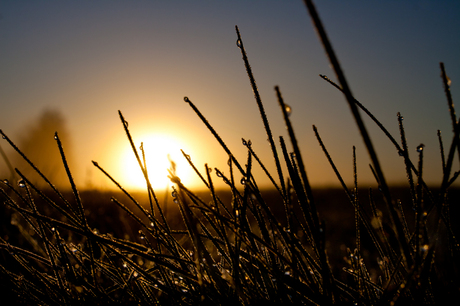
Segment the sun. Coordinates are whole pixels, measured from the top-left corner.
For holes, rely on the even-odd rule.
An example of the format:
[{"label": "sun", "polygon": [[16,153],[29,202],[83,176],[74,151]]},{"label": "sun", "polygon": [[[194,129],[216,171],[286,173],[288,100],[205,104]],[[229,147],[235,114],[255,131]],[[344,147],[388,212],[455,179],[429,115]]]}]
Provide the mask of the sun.
[{"label": "sun", "polygon": [[[171,162],[174,162],[176,166],[176,175],[180,178],[182,183],[187,186],[196,183],[196,174],[180,150],[182,150],[187,154],[192,154],[187,146],[185,141],[181,141],[170,135],[158,134],[151,134],[138,138],[140,141],[136,148],[142,161],[141,142],[145,155],[146,163],[149,180],[154,190],[161,190],[166,188],[172,184],[170,179],[168,178],[169,174],[168,169],[171,169]],[[126,145],[122,157],[122,169],[120,169],[123,174],[125,186],[132,189],[145,190],[147,185],[137,160],[131,147]]]}]

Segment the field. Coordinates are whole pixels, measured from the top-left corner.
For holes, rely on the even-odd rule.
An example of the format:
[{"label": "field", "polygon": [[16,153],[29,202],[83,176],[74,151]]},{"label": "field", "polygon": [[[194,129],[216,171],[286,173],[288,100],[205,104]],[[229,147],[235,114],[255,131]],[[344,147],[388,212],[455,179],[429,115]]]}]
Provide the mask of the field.
[{"label": "field", "polygon": [[[72,189],[60,192],[35,168],[48,187],[40,189],[16,168],[19,182],[1,181],[0,186],[0,291],[4,300],[14,304],[61,305],[149,304],[206,305],[298,304],[315,305],[443,305],[460,296],[460,247],[458,242],[459,226],[456,222],[459,211],[460,190],[451,187],[460,173],[452,168],[459,150],[460,124],[457,120],[444,65],[440,67],[454,132],[452,140],[448,143],[439,138],[444,177],[438,186],[427,186],[423,179],[423,146],[418,147],[416,159],[409,158],[402,117],[399,117],[400,141],[396,140],[364,106],[351,95],[347,82],[312,4],[305,1],[339,83],[323,78],[332,85],[331,90],[340,90],[345,96],[372,161],[371,167],[378,186],[375,190],[358,188],[355,159],[354,166],[355,183],[347,187],[315,128],[316,136],[342,187],[337,189],[315,189],[311,187],[291,122],[279,88],[275,88],[293,151],[288,153],[284,137],[279,139],[281,150],[277,150],[264,110],[238,28],[237,41],[271,147],[278,173],[265,173],[273,181],[274,189],[260,189],[251,171],[256,167],[265,168],[249,142],[243,141],[248,150],[247,160],[238,161],[211,125],[189,98],[183,99],[196,113],[228,155],[228,168],[223,171],[206,167],[204,172],[197,171],[207,189],[199,192],[188,189],[176,175],[175,164],[171,163],[170,178],[174,186],[171,191],[154,191],[150,184],[143,151],[135,147],[126,120],[119,111],[120,120],[146,179],[146,193],[131,193],[120,186],[117,192],[81,191],[75,186],[58,133],[55,138]],[[387,136],[406,163],[407,186],[388,186],[371,140],[361,118],[361,112],[370,117]],[[32,163],[7,135],[0,131],[4,140],[34,168]],[[215,190],[211,171],[226,183],[227,189]],[[114,184],[119,184],[101,167],[94,163]],[[191,167],[198,168],[189,160]]]}]

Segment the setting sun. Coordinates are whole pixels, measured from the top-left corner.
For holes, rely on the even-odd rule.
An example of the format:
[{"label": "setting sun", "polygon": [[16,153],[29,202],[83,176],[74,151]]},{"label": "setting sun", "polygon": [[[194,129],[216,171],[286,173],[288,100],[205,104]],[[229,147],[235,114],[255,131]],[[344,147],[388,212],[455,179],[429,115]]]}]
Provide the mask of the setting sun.
[{"label": "setting sun", "polygon": [[[143,145],[149,179],[154,190],[159,190],[164,189],[171,184],[168,171],[171,167],[171,162],[174,162],[176,166],[176,174],[184,184],[188,185],[193,184],[196,176],[192,168],[182,154],[181,150],[188,154],[191,153],[184,143],[177,139],[171,136],[163,134],[151,134],[139,138]],[[121,171],[124,176],[124,185],[129,188],[142,189],[146,189],[146,182],[138,163],[132,150],[129,146],[126,146],[121,157]],[[142,160],[142,154],[140,148],[140,144],[136,143],[138,152]]]}]

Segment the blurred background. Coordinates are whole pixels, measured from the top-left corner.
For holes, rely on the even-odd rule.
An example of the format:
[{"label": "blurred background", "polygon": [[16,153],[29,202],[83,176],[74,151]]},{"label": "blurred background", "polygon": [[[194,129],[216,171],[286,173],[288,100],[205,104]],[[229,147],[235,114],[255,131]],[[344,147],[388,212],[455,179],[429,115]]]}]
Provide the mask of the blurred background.
[{"label": "blurred background", "polygon": [[[137,148],[144,142],[149,174],[159,176],[154,188],[164,188],[169,184],[167,178],[168,157],[176,162],[179,176],[191,188],[203,188],[179,150],[184,150],[203,174],[205,162],[229,175],[226,154],[183,98],[188,96],[224,140],[241,164],[246,164],[247,151],[240,139],[252,140],[253,148],[271,172],[276,173],[267,138],[236,41],[235,24],[239,27],[276,143],[279,135],[288,139],[273,87],[279,85],[285,101],[292,109],[291,119],[299,141],[310,181],[315,188],[337,186],[338,182],[312,131],[312,124],[316,125],[323,140],[346,182],[353,182],[352,145],[357,146],[358,178],[361,187],[377,186],[369,169],[369,158],[344,97],[334,88],[317,75],[322,74],[335,78],[302,1],[0,1],[0,127],[56,185],[69,187],[53,135],[57,130],[64,146],[73,175],[80,189],[109,189],[114,187],[90,161],[96,161],[126,188],[144,188],[136,162],[117,112],[121,111],[128,122]],[[451,81],[454,103],[458,97],[460,74],[458,55],[460,48],[460,1],[331,1],[316,1],[317,8],[350,84],[354,96],[376,116],[399,141],[397,112],[402,112],[411,158],[417,160],[416,146],[425,143],[425,181],[436,186],[441,183],[442,169],[437,130],[441,130],[446,149],[450,145],[452,126],[440,74],[439,62],[444,62]],[[363,116],[390,184],[406,183],[404,163],[392,144],[368,118]],[[0,144],[7,158],[0,158],[0,179],[11,178],[8,162],[30,176],[30,170],[4,139]],[[271,186],[258,165],[253,168],[260,187]],[[213,172],[216,186],[224,186]]]}]

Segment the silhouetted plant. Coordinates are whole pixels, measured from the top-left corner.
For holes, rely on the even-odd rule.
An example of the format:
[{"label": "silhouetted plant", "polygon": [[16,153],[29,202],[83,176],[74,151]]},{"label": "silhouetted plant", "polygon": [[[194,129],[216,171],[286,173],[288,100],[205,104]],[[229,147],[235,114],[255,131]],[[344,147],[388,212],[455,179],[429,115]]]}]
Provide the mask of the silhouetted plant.
[{"label": "silhouetted plant", "polygon": [[[369,190],[367,200],[363,199],[358,183],[355,148],[353,152],[354,183],[351,189],[346,185],[315,126],[314,133],[341,185],[354,216],[355,239],[347,241],[348,249],[344,251],[345,260],[330,259],[326,240],[328,228],[310,184],[294,130],[289,118],[290,108],[284,101],[279,88],[274,88],[288,132],[293,152],[288,152],[284,137],[278,138],[282,152],[278,152],[240,33],[236,27],[237,40],[268,138],[277,170],[277,176],[272,176],[256,153],[250,140],[241,139],[247,150],[247,158],[244,163],[237,160],[212,125],[188,97],[183,98],[213,135],[228,156],[228,172],[205,165],[203,174],[187,154],[183,154],[207,188],[207,197],[200,196],[183,185],[172,162],[169,177],[174,185],[171,197],[178,211],[173,215],[165,213],[150,183],[142,145],[139,151],[134,144],[125,117],[119,112],[121,122],[147,184],[147,200],[140,201],[125,189],[95,161],[95,166],[120,189],[119,198],[111,197],[111,210],[117,212],[110,218],[97,222],[93,211],[102,205],[94,194],[80,194],[75,184],[58,133],[55,138],[72,193],[61,193],[13,142],[0,130],[3,137],[49,186],[41,189],[17,168],[18,182],[2,181],[0,189],[7,223],[3,226],[0,241],[0,286],[3,296],[18,303],[47,305],[82,304],[250,304],[260,303],[322,305],[333,304],[374,305],[402,304],[406,305],[441,304],[459,296],[459,259],[458,227],[453,224],[455,207],[449,189],[460,173],[452,173],[454,154],[458,151],[460,130],[443,64],[441,70],[454,132],[446,158],[441,134],[438,130],[443,170],[443,178],[439,188],[431,189],[423,180],[423,144],[417,147],[417,163],[409,157],[402,116],[398,114],[401,145],[397,142],[369,110],[354,98],[311,1],[305,1],[340,85],[325,76],[321,76],[344,94],[356,121],[372,161],[371,167],[379,187],[378,191]],[[389,139],[405,162],[410,198],[407,202],[395,201],[386,182],[370,138],[362,121],[359,109],[371,118]],[[261,167],[274,186],[274,192],[259,189],[253,173],[254,163]],[[231,196],[216,191],[213,184],[216,179],[225,183]],[[121,221],[102,230],[109,219]],[[376,197],[381,194],[383,201]]]}]

